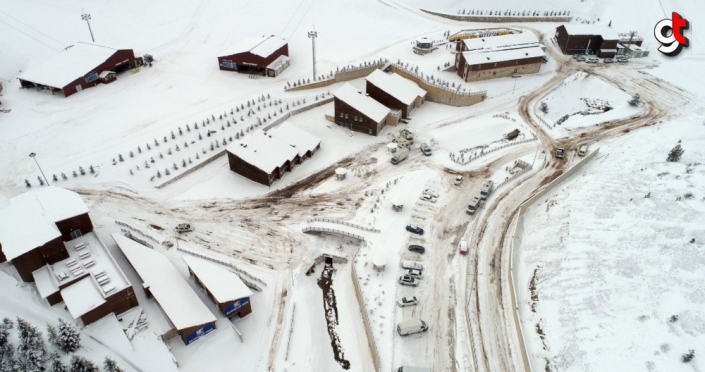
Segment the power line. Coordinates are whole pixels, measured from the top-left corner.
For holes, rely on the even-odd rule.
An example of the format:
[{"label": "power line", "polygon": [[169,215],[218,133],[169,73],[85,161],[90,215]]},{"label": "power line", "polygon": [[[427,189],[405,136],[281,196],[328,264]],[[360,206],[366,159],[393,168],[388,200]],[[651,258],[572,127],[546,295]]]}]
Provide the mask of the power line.
[{"label": "power line", "polygon": [[24,25],[54,41],[62,45],[62,47],[66,47],[67,45],[36,29],[30,25],[25,23],[10,15],[5,12],[0,10],[0,13],[2,13],[20,23]]},{"label": "power line", "polygon": [[20,30],[4,21],[0,20],[0,22],[1,22],[12,28],[30,38],[48,47],[53,50],[57,51],[58,52],[59,50],[54,48],[30,35]]},{"label": "power line", "polygon": [[315,2],[315,0],[313,0],[306,11],[301,19],[297,25],[297,26],[291,34],[293,37],[293,35],[296,31],[302,22],[305,18],[305,17],[310,10],[312,6]]},{"label": "power line", "polygon": [[293,11],[292,15],[280,33],[280,35],[283,35],[283,33],[288,25],[289,25],[291,21],[295,16],[301,6],[305,0],[301,0],[301,1],[294,12]]}]

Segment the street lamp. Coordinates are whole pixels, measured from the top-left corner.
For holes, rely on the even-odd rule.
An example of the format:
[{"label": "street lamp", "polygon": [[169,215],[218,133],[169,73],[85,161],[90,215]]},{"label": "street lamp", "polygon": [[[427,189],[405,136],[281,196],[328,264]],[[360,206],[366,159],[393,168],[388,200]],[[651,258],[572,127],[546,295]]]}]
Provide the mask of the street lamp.
[{"label": "street lamp", "polygon": [[91,15],[89,14],[84,13],[81,15],[81,19],[86,21],[88,25],[89,31],[93,42],[95,42],[95,41],[90,24]]},{"label": "street lamp", "polygon": [[33,158],[39,169],[42,175],[47,183],[47,186],[51,186],[50,185],[48,181],[48,180],[44,174],[36,159],[36,153],[33,152],[28,155],[32,158]]},{"label": "street lamp", "polygon": [[313,65],[313,79],[315,82],[316,78],[316,53],[315,40],[317,37],[317,33],[315,30],[315,25],[314,27],[314,31],[309,31],[308,33],[308,37],[312,39],[312,45]]}]

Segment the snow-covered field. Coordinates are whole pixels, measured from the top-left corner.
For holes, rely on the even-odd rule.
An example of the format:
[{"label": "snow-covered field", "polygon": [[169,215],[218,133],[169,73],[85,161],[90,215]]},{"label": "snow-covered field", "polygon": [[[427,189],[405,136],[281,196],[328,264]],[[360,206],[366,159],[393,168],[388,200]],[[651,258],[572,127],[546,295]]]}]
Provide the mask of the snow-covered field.
[{"label": "snow-covered field", "polygon": [[[583,72],[579,72],[571,76],[540,100],[537,106],[536,115],[555,130],[565,132],[571,129],[598,124],[637,115],[643,111],[643,106],[633,107],[628,103],[637,92],[625,92],[599,78]],[[545,111],[541,107],[545,107]]]},{"label": "snow-covered field", "polygon": [[[522,269],[517,279],[520,309],[535,370],[543,370],[547,364],[552,371],[598,371],[609,370],[632,371],[686,371],[702,369],[702,360],[697,357],[704,353],[705,294],[698,284],[705,279],[703,248],[705,240],[702,224],[705,207],[705,167],[701,162],[705,157],[702,117],[694,115],[616,138],[601,146],[599,155],[575,175],[544,196],[525,213],[521,248],[517,254]],[[686,151],[679,163],[665,162],[668,151],[680,141]],[[696,358],[688,364],[681,362],[681,356],[694,349]]]}]

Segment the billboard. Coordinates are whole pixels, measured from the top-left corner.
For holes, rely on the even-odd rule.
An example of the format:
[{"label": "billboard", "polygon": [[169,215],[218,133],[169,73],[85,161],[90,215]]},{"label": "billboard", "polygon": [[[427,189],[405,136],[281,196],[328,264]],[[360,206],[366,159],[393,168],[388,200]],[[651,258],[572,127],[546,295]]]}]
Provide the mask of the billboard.
[{"label": "billboard", "polygon": [[249,298],[242,298],[229,305],[225,308],[225,315],[228,316],[236,312],[240,309],[246,305],[250,303]]},{"label": "billboard", "polygon": [[213,323],[208,323],[203,327],[192,333],[186,336],[186,344],[188,345],[195,341],[201,337],[206,335],[214,330],[215,330],[215,324]]}]

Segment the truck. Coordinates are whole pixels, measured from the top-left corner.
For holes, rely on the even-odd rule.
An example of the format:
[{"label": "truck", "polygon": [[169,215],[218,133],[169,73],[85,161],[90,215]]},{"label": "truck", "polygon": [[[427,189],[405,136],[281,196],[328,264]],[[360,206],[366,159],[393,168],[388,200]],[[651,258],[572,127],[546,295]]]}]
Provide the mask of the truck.
[{"label": "truck", "polygon": [[486,200],[491,193],[493,189],[493,181],[489,180],[487,180],[482,186],[480,193],[480,197],[482,200]]},{"label": "truck", "polygon": [[396,165],[407,158],[409,154],[409,149],[403,147],[399,147],[396,151],[391,159],[391,163]]},{"label": "truck", "polygon": [[560,158],[560,159],[564,158],[564,154],[565,150],[564,148],[557,148],[555,152],[555,154],[556,158]]},{"label": "truck", "polygon": [[585,144],[584,144],[580,146],[578,153],[579,156],[584,157],[587,153],[588,146]]},{"label": "truck", "polygon": [[466,209],[466,213],[470,215],[473,215],[479,206],[481,201],[482,200],[478,197],[474,197],[469,204]]},{"label": "truck", "polygon": [[412,319],[408,320],[398,323],[397,330],[400,336],[404,336],[415,333],[424,332],[428,331],[428,326],[424,321],[417,318]]}]

